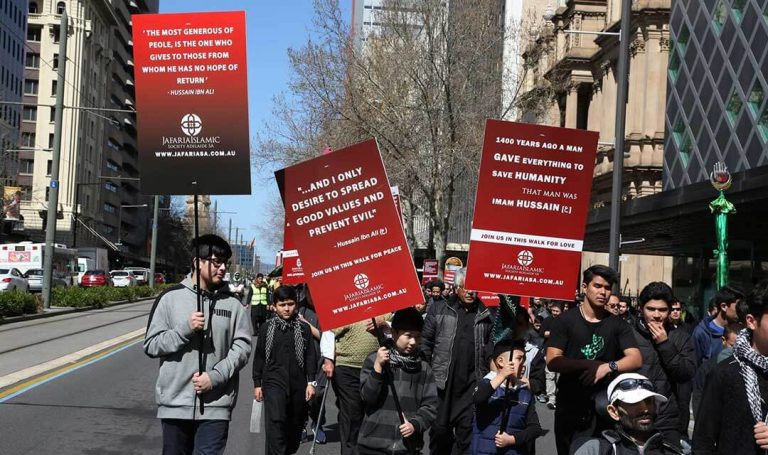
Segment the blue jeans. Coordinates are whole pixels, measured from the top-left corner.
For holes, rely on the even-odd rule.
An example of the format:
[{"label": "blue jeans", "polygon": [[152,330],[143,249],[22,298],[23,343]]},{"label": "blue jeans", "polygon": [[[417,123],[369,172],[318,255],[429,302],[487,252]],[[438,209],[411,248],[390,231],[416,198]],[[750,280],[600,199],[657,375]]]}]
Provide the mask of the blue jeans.
[{"label": "blue jeans", "polygon": [[163,455],[222,455],[227,444],[229,421],[225,420],[197,420],[161,419],[163,436]]}]

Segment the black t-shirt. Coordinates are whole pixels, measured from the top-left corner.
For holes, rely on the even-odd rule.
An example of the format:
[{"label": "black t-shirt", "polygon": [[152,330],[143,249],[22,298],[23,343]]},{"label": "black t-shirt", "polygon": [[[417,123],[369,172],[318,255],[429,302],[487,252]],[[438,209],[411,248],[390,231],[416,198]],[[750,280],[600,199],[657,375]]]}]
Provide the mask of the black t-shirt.
[{"label": "black t-shirt", "polygon": [[[596,360],[603,362],[615,361],[624,357],[624,350],[638,347],[630,325],[617,316],[611,315],[598,322],[586,322],[578,307],[564,313],[559,317],[555,329],[551,334],[548,343],[548,347],[561,349],[566,358]],[[595,386],[583,386],[579,378],[581,372],[561,374],[558,383],[558,393],[557,400],[558,406],[577,407],[588,405],[594,393],[600,390],[604,390],[611,379],[610,375]]]},{"label": "black t-shirt", "polygon": [[[549,317],[543,320],[541,326],[539,333],[543,336],[545,340],[545,346],[549,346],[548,340],[550,340],[553,335],[559,320],[560,320],[560,316],[556,317]],[[550,332],[549,337],[545,337],[546,332]]]}]

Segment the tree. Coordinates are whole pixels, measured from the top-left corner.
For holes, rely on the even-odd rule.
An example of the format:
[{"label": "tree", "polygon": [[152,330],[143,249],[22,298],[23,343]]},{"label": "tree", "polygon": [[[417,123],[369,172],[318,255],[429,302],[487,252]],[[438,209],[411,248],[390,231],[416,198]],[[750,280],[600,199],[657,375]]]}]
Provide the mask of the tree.
[{"label": "tree", "polygon": [[[356,36],[342,17],[337,0],[315,0],[314,36],[300,49],[289,50],[292,73],[288,95],[275,97],[274,120],[260,137],[256,152],[258,158],[288,165],[317,155],[326,144],[339,148],[376,136],[392,183],[399,186],[403,201],[407,236],[412,246],[426,248],[443,261],[457,203],[472,205],[482,143],[485,119],[499,117],[513,108],[514,100],[502,107],[502,57],[504,46],[516,38],[516,29],[505,26],[501,3],[478,0],[457,0],[449,3],[441,0],[387,0],[378,12],[375,30],[367,36]],[[416,227],[420,220],[426,223],[426,238],[420,240]]]}]

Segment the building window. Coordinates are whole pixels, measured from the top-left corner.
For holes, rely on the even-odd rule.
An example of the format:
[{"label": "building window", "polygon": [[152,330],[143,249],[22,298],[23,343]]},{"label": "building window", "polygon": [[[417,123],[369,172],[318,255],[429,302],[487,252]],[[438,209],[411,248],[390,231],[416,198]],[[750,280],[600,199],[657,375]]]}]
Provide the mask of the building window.
[{"label": "building window", "polygon": [[37,95],[38,93],[39,85],[39,81],[37,80],[25,80],[24,93],[26,95]]},{"label": "building window", "polygon": [[36,53],[27,53],[25,59],[25,66],[28,68],[32,68],[39,69],[40,65],[40,55]]},{"label": "building window", "polygon": [[721,31],[727,19],[728,13],[728,6],[725,0],[718,0],[716,5],[715,5],[712,17],[712,23],[718,36]]},{"label": "building window", "polygon": [[57,94],[57,80],[53,80],[55,81],[52,81],[51,90],[51,96],[56,96]]},{"label": "building window", "polygon": [[35,133],[29,132],[22,132],[21,139],[21,145],[24,147],[35,147],[36,137],[35,138]]},{"label": "building window", "polygon": [[111,192],[116,193],[118,192],[118,186],[111,182],[107,181],[105,184],[105,189]]},{"label": "building window", "polygon": [[40,42],[41,40],[42,32],[42,28],[38,26],[35,27],[29,26],[27,30],[27,41],[34,42]]},{"label": "building window", "polygon": [[670,80],[674,83],[677,79],[679,73],[681,61],[678,52],[676,48],[673,48],[671,52],[668,67],[668,73]]},{"label": "building window", "polygon": [[759,79],[757,79],[753,88],[749,96],[748,105],[753,116],[757,119],[759,116],[759,111],[763,101],[764,97],[764,92]]},{"label": "building window", "polygon": [[46,176],[50,176],[52,171],[52,160],[47,160]]},{"label": "building window", "polygon": [[689,30],[686,24],[682,22],[679,33],[677,35],[677,44],[679,48],[681,54],[685,54],[685,53],[690,36]]},{"label": "building window", "polygon": [[734,89],[726,107],[727,115],[728,119],[732,126],[734,126],[743,106],[743,103],[736,90]]},{"label": "building window", "polygon": [[59,64],[59,56],[58,54],[54,54],[53,57],[52,65],[54,70],[58,70]]},{"label": "building window", "polygon": [[32,197],[32,187],[30,186],[21,186],[20,188],[22,193],[21,198],[24,201],[31,201]]},{"label": "building window", "polygon": [[768,142],[768,106],[766,106],[758,122],[758,130],[764,142]]},{"label": "building window", "polygon": [[112,214],[116,213],[116,208],[114,205],[107,203],[105,203],[103,207],[105,212],[112,213]]},{"label": "building window", "polygon": [[34,160],[30,159],[21,159],[19,162],[19,173],[22,174],[33,174],[34,170]]},{"label": "building window", "polygon": [[35,106],[24,106],[23,111],[23,120],[28,121],[36,121],[37,119],[37,107]]},{"label": "building window", "polygon": [[737,20],[737,22],[741,21],[744,14],[744,10],[746,6],[747,0],[734,0],[732,6],[732,10]]},{"label": "building window", "polygon": [[54,133],[49,133],[49,135],[48,148],[52,150],[53,149],[54,139]]},{"label": "building window", "polygon": [[51,122],[55,122],[55,118],[56,112],[55,107],[50,107],[50,112],[49,121]]},{"label": "building window", "polygon": [[28,9],[29,14],[37,14],[38,12],[38,7],[36,2],[29,2]]},{"label": "building window", "polygon": [[63,14],[66,10],[66,3],[63,1],[61,1],[57,3],[56,12],[57,15],[59,15]]},{"label": "building window", "polygon": [[106,167],[111,170],[117,172],[120,170],[119,166],[114,162],[112,160],[108,160],[106,164]]}]

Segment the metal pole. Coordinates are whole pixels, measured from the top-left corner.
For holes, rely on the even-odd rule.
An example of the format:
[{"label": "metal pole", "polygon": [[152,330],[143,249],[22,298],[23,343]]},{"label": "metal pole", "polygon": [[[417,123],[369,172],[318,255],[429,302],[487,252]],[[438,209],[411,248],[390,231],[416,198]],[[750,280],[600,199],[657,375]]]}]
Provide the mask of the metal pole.
[{"label": "metal pole", "polygon": [[615,271],[619,268],[621,217],[621,199],[623,187],[623,163],[625,144],[625,128],[628,87],[630,31],[631,25],[632,0],[622,0],[622,10],[619,49],[617,94],[616,105],[615,143],[612,183],[609,256],[609,264]]},{"label": "metal pole", "polygon": [[[194,223],[195,253],[195,282],[197,312],[203,312],[202,300],[201,279],[200,253],[199,236],[198,195],[197,192],[194,196]],[[200,330],[197,335],[199,344],[198,351],[198,373],[201,374],[204,372],[204,345],[205,337],[204,330]],[[196,399],[199,399],[200,415],[204,415],[204,404],[202,395],[196,395]]]},{"label": "metal pole", "polygon": [[73,248],[77,249],[77,236],[79,213],[79,194],[81,186],[81,183],[77,183],[76,186],[75,202],[74,206],[73,223]]},{"label": "metal pole", "polygon": [[232,220],[230,217],[229,222],[228,233],[227,240],[230,244],[230,246],[232,242],[231,242],[232,224]]},{"label": "metal pole", "polygon": [[49,309],[51,305],[51,296],[54,246],[55,240],[58,204],[59,172],[61,149],[65,79],[67,56],[68,21],[66,11],[62,11],[59,34],[59,53],[61,61],[58,67],[56,100],[55,107],[55,120],[54,139],[52,159],[51,179],[49,185],[49,195],[46,216],[47,223],[45,240],[43,269],[44,271],[42,292],[43,296],[44,308]]},{"label": "metal pole", "polygon": [[155,284],[155,280],[157,248],[158,223],[159,201],[159,195],[154,195],[154,207],[153,212],[151,242],[150,265],[150,288],[154,288]]},{"label": "metal pole", "polygon": [[216,199],[214,202],[213,228],[212,233],[216,235],[218,235],[218,202]]},{"label": "metal pole", "polygon": [[122,215],[122,205],[120,205],[119,207],[118,228],[117,245],[121,250],[122,248],[121,235]]}]

